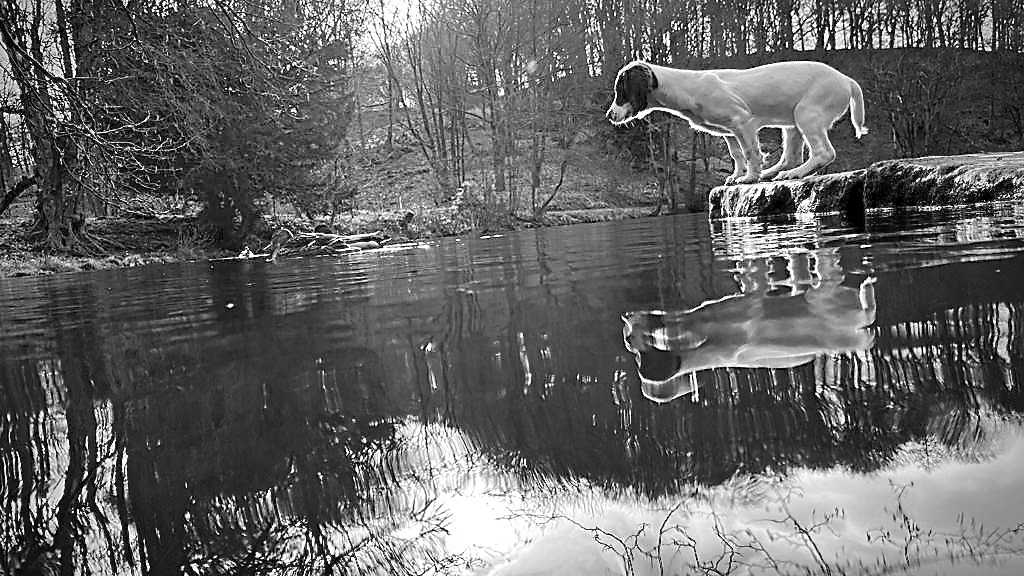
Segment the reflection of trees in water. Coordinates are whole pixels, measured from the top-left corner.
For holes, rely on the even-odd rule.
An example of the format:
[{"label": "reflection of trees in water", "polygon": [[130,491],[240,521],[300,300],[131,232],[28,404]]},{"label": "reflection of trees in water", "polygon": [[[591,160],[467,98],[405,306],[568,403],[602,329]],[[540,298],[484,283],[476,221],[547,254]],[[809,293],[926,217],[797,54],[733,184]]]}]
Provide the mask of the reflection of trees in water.
[{"label": "reflection of trees in water", "polygon": [[878,381],[908,395],[913,394],[915,400],[901,416],[901,425],[915,436],[932,438],[944,445],[961,451],[982,450],[995,439],[989,427],[991,418],[1024,411],[1024,396],[1021,385],[1024,377],[1024,302],[971,305],[936,313],[921,321],[903,323],[881,328],[876,346],[872,353]]},{"label": "reflection of trees in water", "polygon": [[[0,548],[9,553],[0,558],[5,573],[45,573],[56,569],[81,566],[103,571],[105,566],[115,565],[129,536],[127,507],[124,490],[101,494],[95,479],[113,479],[121,470],[124,437],[118,433],[118,414],[103,398],[110,390],[103,378],[104,366],[96,331],[88,321],[94,317],[97,299],[94,292],[76,289],[61,291],[45,284],[49,297],[73,312],[64,314],[59,322],[55,310],[48,308],[46,329],[54,334],[54,353],[40,358],[8,359],[0,354],[0,374],[3,378],[0,426],[0,495],[4,509],[0,526]],[[91,550],[84,533],[105,544],[101,550]],[[62,330],[64,324],[78,325],[80,329]],[[129,553],[127,562],[135,561]]]},{"label": "reflection of trees in water", "polygon": [[172,569],[188,559],[172,555],[190,552],[209,561],[236,562],[249,556],[254,562],[298,526],[310,537],[307,545],[329,557],[334,549],[325,542],[329,527],[372,512],[370,493],[389,480],[370,462],[393,443],[395,420],[373,396],[364,395],[367,388],[379,386],[382,372],[374,354],[366,349],[344,349],[320,358],[307,348],[284,351],[291,365],[257,356],[264,347],[257,341],[240,362],[229,362],[204,378],[205,386],[188,385],[181,391],[175,386],[180,380],[150,394],[136,396],[127,402],[128,479],[137,526],[149,552],[151,566]]},{"label": "reflection of trees in water", "polygon": [[[891,461],[906,442],[938,442],[960,458],[988,450],[1001,418],[1024,410],[1021,388],[1024,320],[1019,295],[1008,285],[974,292],[974,286],[991,284],[996,267],[1017,277],[1024,259],[963,264],[951,270],[929,269],[880,275],[878,343],[870,352],[818,356],[813,363],[790,369],[719,369],[700,372],[700,402],[679,401],[656,407],[640,395],[634,366],[602,317],[580,317],[578,301],[572,293],[539,299],[506,299],[508,321],[477,322],[479,326],[508,325],[512,334],[496,337],[482,329],[452,336],[453,340],[427,351],[427,366],[439,367],[428,376],[443,383],[430,393],[430,405],[447,407],[436,416],[459,427],[509,469],[561,478],[583,477],[600,484],[633,488],[648,494],[672,493],[689,482],[715,484],[735,474],[796,466],[829,467],[839,464],[858,470],[875,470]],[[451,298],[452,314],[496,314],[492,296],[478,295],[473,300],[460,296]]]},{"label": "reflection of trees in water", "polygon": [[[283,318],[270,312],[279,304],[263,293],[267,288],[257,277],[245,291],[216,296],[235,305],[213,334],[202,322],[183,332],[188,316],[153,321],[169,329],[98,332],[98,313],[87,293],[69,307],[78,311],[66,328],[55,326],[56,358],[33,351],[20,357],[0,356],[0,411],[0,500],[2,504],[0,572],[37,571],[136,571],[178,573],[189,564],[200,572],[312,567],[329,570],[332,564],[347,562],[381,532],[394,529],[395,521],[381,522],[377,517],[409,505],[398,498],[387,497],[402,469],[391,456],[402,447],[395,433],[404,407],[382,390],[385,371],[377,352],[350,342],[321,338],[320,322],[339,322],[337,317],[310,312]],[[360,321],[358,308],[345,308],[351,322]]]},{"label": "reflection of trees in water", "polygon": [[[57,363],[47,372],[38,364],[3,365],[5,374],[25,375],[18,380],[6,380],[4,403],[17,417],[2,419],[1,446],[3,513],[4,573],[52,569],[106,573],[143,567],[147,573],[178,573],[189,564],[201,573],[272,569],[331,569],[366,555],[364,548],[395,553],[399,546],[383,546],[380,537],[399,528],[423,502],[393,492],[397,481],[410,481],[399,455],[410,449],[395,434],[399,420],[367,390],[379,390],[383,369],[368,349],[349,349],[291,375],[269,371],[270,363],[251,358],[221,367],[221,373],[200,378],[186,366],[179,366],[178,376],[128,397],[107,401],[61,372]],[[60,396],[44,398],[47,386]],[[416,546],[431,545],[431,539],[421,538]]]},{"label": "reflection of trees in water", "polygon": [[[18,371],[26,377],[17,386],[23,394],[9,394],[17,387],[9,384],[2,404],[8,412],[0,423],[0,497],[2,501],[0,528],[0,547],[6,554],[0,558],[0,573],[50,573],[60,567],[80,567],[103,573],[111,566],[134,562],[138,559],[131,551],[130,519],[123,483],[123,438],[116,434],[117,417],[109,403],[93,399],[91,390],[79,383],[66,387],[59,371]],[[58,391],[64,398],[51,398],[58,403],[42,410],[30,399],[34,394]],[[117,481],[122,481],[122,489],[106,490]],[[9,376],[11,365],[6,363],[4,370]]]}]

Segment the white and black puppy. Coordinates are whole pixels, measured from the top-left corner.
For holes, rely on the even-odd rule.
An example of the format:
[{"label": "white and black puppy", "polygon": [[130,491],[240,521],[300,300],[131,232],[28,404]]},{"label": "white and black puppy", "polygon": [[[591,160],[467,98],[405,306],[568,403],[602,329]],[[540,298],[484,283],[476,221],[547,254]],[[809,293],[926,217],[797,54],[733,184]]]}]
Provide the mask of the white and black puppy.
[{"label": "white and black puppy", "polygon": [[[735,164],[734,172],[726,179],[726,183],[748,183],[770,179],[780,180],[801,178],[832,163],[837,154],[828,137],[828,129],[849,109],[856,136],[861,137],[869,131],[864,125],[864,105],[862,89],[856,81],[823,63],[808,61],[793,61],[770,64],[748,69],[686,70],[657,65],[642,61],[634,61],[621,68],[615,80],[613,102],[605,116],[614,124],[621,124],[656,111],[663,111],[686,119],[694,129],[724,137]],[[777,127],[783,129],[783,154],[776,164],[762,171],[762,156],[757,133],[763,127]],[[804,143],[810,151],[809,159],[803,161]]]}]

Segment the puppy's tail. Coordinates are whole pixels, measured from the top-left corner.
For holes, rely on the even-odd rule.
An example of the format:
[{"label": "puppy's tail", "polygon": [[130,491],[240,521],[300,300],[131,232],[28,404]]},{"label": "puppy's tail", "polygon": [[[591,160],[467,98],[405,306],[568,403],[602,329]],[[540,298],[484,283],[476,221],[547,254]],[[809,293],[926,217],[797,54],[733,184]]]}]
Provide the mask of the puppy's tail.
[{"label": "puppy's tail", "polygon": [[851,119],[855,132],[856,137],[859,138],[868,133],[868,128],[864,125],[865,109],[862,90],[859,84],[854,80],[850,78],[851,96]]}]

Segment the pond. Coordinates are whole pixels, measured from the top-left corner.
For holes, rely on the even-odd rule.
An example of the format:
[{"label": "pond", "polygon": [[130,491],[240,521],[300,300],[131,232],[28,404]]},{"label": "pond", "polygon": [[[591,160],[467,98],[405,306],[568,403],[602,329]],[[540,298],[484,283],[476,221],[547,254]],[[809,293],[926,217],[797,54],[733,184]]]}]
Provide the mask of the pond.
[{"label": "pond", "polygon": [[329,258],[198,263],[0,281],[0,573],[504,574],[951,573],[1021,574],[1024,562],[1024,207],[995,206],[871,215],[858,227],[833,219],[710,222],[701,214],[524,231]]}]

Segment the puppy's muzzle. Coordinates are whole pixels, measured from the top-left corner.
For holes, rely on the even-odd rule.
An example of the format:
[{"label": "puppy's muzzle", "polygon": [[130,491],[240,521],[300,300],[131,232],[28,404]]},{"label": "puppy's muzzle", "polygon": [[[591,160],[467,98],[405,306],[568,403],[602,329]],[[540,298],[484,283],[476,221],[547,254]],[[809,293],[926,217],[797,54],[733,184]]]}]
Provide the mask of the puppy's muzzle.
[{"label": "puppy's muzzle", "polygon": [[621,123],[628,116],[629,110],[623,106],[618,106],[613,104],[606,112],[605,116],[607,120],[613,123]]}]

